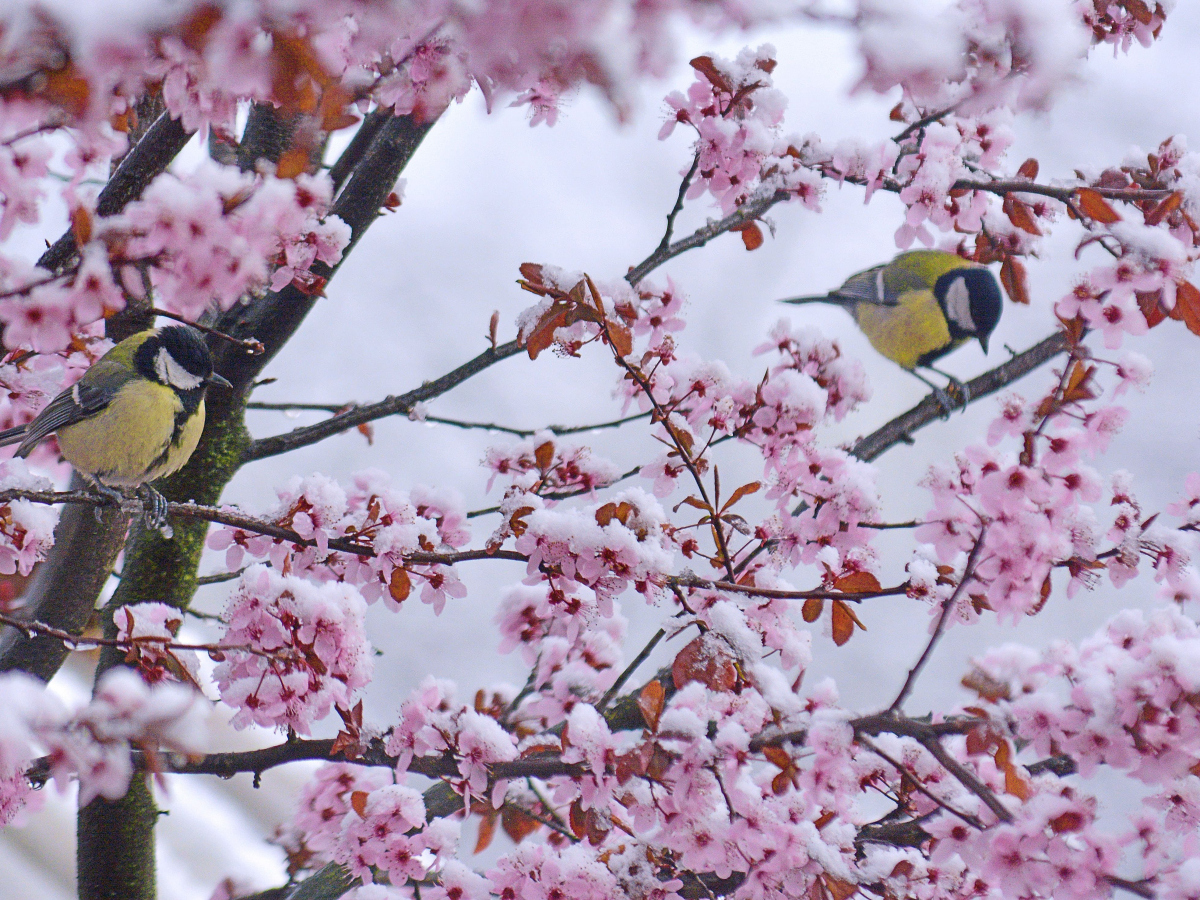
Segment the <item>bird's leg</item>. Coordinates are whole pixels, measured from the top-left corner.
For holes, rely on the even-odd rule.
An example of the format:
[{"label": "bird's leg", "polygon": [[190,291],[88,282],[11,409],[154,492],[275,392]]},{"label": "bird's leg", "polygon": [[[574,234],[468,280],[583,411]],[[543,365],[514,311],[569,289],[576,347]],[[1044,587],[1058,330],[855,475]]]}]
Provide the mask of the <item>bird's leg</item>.
[{"label": "bird's leg", "polygon": [[[951,413],[955,406],[947,392],[942,388],[915,370],[907,370],[913,375],[930,387],[934,396],[942,407],[944,420],[949,420]],[[961,386],[961,384],[954,379],[950,379],[953,381]]]},{"label": "bird's leg", "polygon": [[967,385],[954,376],[935,367],[931,366],[926,366],[929,370],[941,375],[960,392],[963,398],[962,407],[964,411],[972,398],[971,393]]},{"label": "bird's leg", "polygon": [[[105,484],[95,477],[87,476],[97,493],[114,505],[120,508],[126,499],[126,495],[117,489]],[[103,515],[103,505],[96,505],[93,510],[95,518],[100,521]]]},{"label": "bird's leg", "polygon": [[143,484],[138,488],[143,502],[143,524],[149,529],[157,530],[164,539],[172,539],[173,531],[168,522],[168,506],[166,498],[149,484]]}]

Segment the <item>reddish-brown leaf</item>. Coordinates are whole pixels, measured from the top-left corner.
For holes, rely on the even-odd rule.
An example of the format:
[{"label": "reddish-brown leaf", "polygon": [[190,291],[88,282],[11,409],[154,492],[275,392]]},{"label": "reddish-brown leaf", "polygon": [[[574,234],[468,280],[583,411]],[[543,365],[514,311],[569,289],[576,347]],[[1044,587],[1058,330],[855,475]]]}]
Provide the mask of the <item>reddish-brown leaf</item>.
[{"label": "reddish-brown leaf", "polygon": [[532,285],[543,285],[542,274],[543,269],[541,264],[528,263],[522,263],[519,267],[519,271],[524,279]]},{"label": "reddish-brown leaf", "polygon": [[542,473],[546,472],[550,469],[553,462],[555,447],[554,443],[550,441],[546,441],[535,448],[535,461]]},{"label": "reddish-brown leaf", "polygon": [[802,616],[805,622],[812,623],[816,621],[820,616],[823,610],[824,600],[819,598],[810,598],[805,600],[802,606]]},{"label": "reddish-brown leaf", "polygon": [[583,838],[586,827],[586,816],[581,803],[580,799],[576,798],[572,803],[569,810],[569,822],[571,830],[577,838]]},{"label": "reddish-brown leaf", "polygon": [[43,72],[44,81],[37,93],[68,112],[73,118],[81,118],[86,114],[89,104],[91,85],[87,78],[80,75],[77,67],[71,62],[67,62],[63,67]]},{"label": "reddish-brown leaf", "polygon": [[518,843],[541,827],[539,822],[531,816],[512,804],[505,804],[500,814],[501,824],[504,832],[514,843]]},{"label": "reddish-brown leaf", "polygon": [[767,745],[762,749],[763,754],[768,760],[779,768],[784,771],[790,771],[795,768],[793,760],[784,749],[776,745]]},{"label": "reddish-brown leaf", "polygon": [[1075,198],[1079,207],[1086,216],[1102,224],[1113,224],[1122,218],[1100,193],[1090,188],[1080,188],[1075,193]]},{"label": "reddish-brown leaf", "polygon": [[658,726],[665,703],[665,690],[660,680],[654,679],[646,684],[639,693],[637,703],[644,720],[651,732],[657,731]]},{"label": "reddish-brown leaf", "polygon": [[897,122],[901,122],[904,121],[903,108],[903,100],[894,106],[889,113],[889,120]]},{"label": "reddish-brown leaf", "polygon": [[1161,223],[1166,216],[1180,207],[1183,197],[1181,192],[1175,191],[1170,194],[1145,215],[1145,224],[1155,226]]},{"label": "reddish-brown leaf", "polygon": [[353,791],[350,798],[352,808],[361,818],[365,818],[365,811],[368,798],[368,792],[364,791]]},{"label": "reddish-brown leaf", "polygon": [[595,517],[598,524],[602,527],[606,526],[614,520],[618,521],[622,524],[626,524],[633,511],[633,506],[624,500],[620,505],[611,502],[605,504],[595,511]]},{"label": "reddish-brown leaf", "polygon": [[712,515],[713,511],[710,505],[701,499],[694,496],[688,496],[681,501],[679,505],[687,505],[706,512]]},{"label": "reddish-brown leaf", "polygon": [[787,792],[787,791],[792,784],[792,780],[789,774],[785,772],[780,772],[773,777],[771,784],[774,795],[781,795]]},{"label": "reddish-brown leaf", "polygon": [[858,887],[855,883],[848,882],[826,874],[821,876],[829,893],[834,900],[846,900],[858,891]]},{"label": "reddish-brown leaf", "polygon": [[1069,374],[1067,384],[1063,392],[1063,402],[1080,402],[1092,399],[1096,396],[1091,386],[1091,379],[1095,372],[1095,366],[1087,365],[1081,360],[1077,360]]},{"label": "reddish-brown leaf", "polygon": [[631,330],[622,323],[608,319],[606,330],[615,351],[619,357],[629,356],[633,351],[633,338]]},{"label": "reddish-brown leaf", "polygon": [[1034,158],[1027,158],[1021,165],[1017,171],[1018,176],[1030,180],[1035,180],[1039,171],[1039,162]]},{"label": "reddish-brown leaf", "polygon": [[1031,795],[1030,788],[1018,771],[1012,760],[1012,756],[1010,746],[1007,740],[999,740],[993,757],[997,766],[1005,774],[1005,792],[1017,797],[1022,800],[1027,800]]},{"label": "reddish-brown leaf", "polygon": [[832,635],[834,642],[837,646],[842,646],[847,643],[853,633],[855,625],[855,617],[847,604],[839,600],[834,600],[832,606]]},{"label": "reddish-brown leaf", "polygon": [[476,843],[472,852],[476,854],[483,852],[492,843],[495,833],[497,815],[494,814],[481,817]]},{"label": "reddish-brown leaf", "polygon": [[369,446],[373,445],[374,429],[372,425],[364,422],[356,426],[356,430],[366,439]]},{"label": "reddish-brown leaf", "polygon": [[762,231],[756,223],[751,222],[742,227],[740,231],[743,242],[747,251],[752,251],[757,249],[763,245],[765,239]]},{"label": "reddish-brown leaf", "polygon": [[93,229],[93,218],[89,210],[82,206],[76,206],[70,210],[70,222],[72,235],[76,242],[76,246],[81,248],[91,240]]},{"label": "reddish-brown leaf", "polygon": [[754,481],[743,485],[737,488],[722,507],[722,512],[726,511],[738,501],[746,496],[755,493],[761,489],[761,482]]},{"label": "reddish-brown leaf", "polygon": [[1153,14],[1148,4],[1140,0],[1124,0],[1123,6],[1141,25],[1149,25],[1153,20]]},{"label": "reddish-brown leaf", "polygon": [[716,67],[711,57],[705,56],[699,56],[692,59],[689,63],[695,70],[701,74],[715,87],[728,94],[733,94],[733,87],[726,78]]},{"label": "reddish-brown leaf", "polygon": [[738,684],[738,671],[735,659],[727,643],[711,632],[706,632],[693,640],[680,651],[672,664],[672,675],[675,686],[678,690],[691,681],[697,681],[715,691],[722,692],[731,691]]},{"label": "reddish-brown leaf", "polygon": [[647,741],[628,753],[622,754],[616,757],[615,773],[619,783],[624,785],[631,777],[640,777],[647,773],[649,765],[654,753],[654,743]]},{"label": "reddish-brown leaf", "polygon": [[566,318],[568,309],[565,304],[557,302],[550,307],[527,338],[526,346],[530,358],[535,360],[540,353],[554,343],[556,329],[566,324]]},{"label": "reddish-brown leaf", "polygon": [[195,8],[191,14],[183,23],[179,30],[179,39],[187,48],[195,52],[202,50],[212,29],[221,19],[224,11],[215,3],[205,3]]},{"label": "reddish-brown leaf", "polygon": [[1193,334],[1200,335],[1200,292],[1190,281],[1181,281],[1177,283],[1175,309],[1186,326]]},{"label": "reddish-brown leaf", "polygon": [[1013,256],[1006,256],[1001,266],[1000,279],[1009,298],[1016,303],[1026,305],[1030,304],[1025,268],[1022,262]]},{"label": "reddish-brown leaf", "polygon": [[388,587],[390,596],[398,603],[403,603],[408,597],[411,591],[412,586],[409,574],[403,567],[397,567],[393,569],[389,578]]},{"label": "reddish-brown leaf", "polygon": [[1041,235],[1034,216],[1028,205],[1016,198],[1011,194],[1006,194],[1002,206],[1003,210],[1014,226],[1030,234]]},{"label": "reddish-brown leaf", "polygon": [[308,171],[311,159],[308,150],[303,147],[293,147],[283,153],[276,168],[276,176],[280,178],[293,179]]},{"label": "reddish-brown leaf", "polygon": [[1048,823],[1055,833],[1072,832],[1080,830],[1084,823],[1084,818],[1080,813],[1073,811],[1067,811],[1051,819]]},{"label": "reddish-brown leaf", "polygon": [[883,589],[875,575],[867,572],[854,572],[842,576],[835,580],[834,589],[846,593],[861,593],[878,592]]},{"label": "reddish-brown leaf", "polygon": [[1138,305],[1146,320],[1149,327],[1153,328],[1166,319],[1168,315],[1161,302],[1162,292],[1161,289],[1150,292],[1136,292]]}]

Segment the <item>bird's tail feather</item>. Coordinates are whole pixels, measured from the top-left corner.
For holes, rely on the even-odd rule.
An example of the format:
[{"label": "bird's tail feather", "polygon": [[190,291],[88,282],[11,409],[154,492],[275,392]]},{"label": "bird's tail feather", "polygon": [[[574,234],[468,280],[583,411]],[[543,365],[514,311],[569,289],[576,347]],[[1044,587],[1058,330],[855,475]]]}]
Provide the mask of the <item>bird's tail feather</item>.
[{"label": "bird's tail feather", "polygon": [[842,306],[851,306],[854,302],[852,299],[844,297],[830,293],[832,294],[802,296],[784,299],[778,302],[797,305],[812,303],[823,303]]},{"label": "bird's tail feather", "polygon": [[22,425],[0,431],[0,447],[2,447],[17,443],[24,437],[27,430],[27,425]]}]

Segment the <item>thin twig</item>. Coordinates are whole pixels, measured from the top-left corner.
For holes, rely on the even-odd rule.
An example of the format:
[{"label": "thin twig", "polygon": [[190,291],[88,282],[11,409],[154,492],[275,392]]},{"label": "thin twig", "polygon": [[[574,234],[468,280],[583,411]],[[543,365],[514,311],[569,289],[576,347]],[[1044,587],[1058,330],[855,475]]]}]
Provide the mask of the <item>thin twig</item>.
[{"label": "thin twig", "polygon": [[979,534],[969,555],[962,575],[957,586],[948,598],[944,601],[934,630],[922,654],[908,674],[900,692],[887,710],[887,714],[897,714],[913,689],[916,680],[943,634],[951,613],[959,598],[974,575],[975,568],[984,543],[987,530],[987,522],[981,525]]},{"label": "thin twig", "polygon": [[882,597],[906,594],[908,586],[907,582],[899,585],[874,591],[856,592],[843,592],[825,589],[803,590],[789,590],[759,587],[724,581],[710,581],[690,574],[679,576],[669,576],[664,580],[667,585],[705,589],[767,598],[804,600],[809,599],[835,599],[847,601],[858,601]]},{"label": "thin twig", "polygon": [[514,340],[495,348],[489,348],[471,360],[442,376],[402,395],[388,397],[376,403],[349,409],[322,422],[299,428],[287,433],[253,441],[242,461],[247,462],[276,455],[318,442],[331,436],[384,417],[401,414],[408,415],[417,403],[433,399],[494,364],[525,350],[520,341]]},{"label": "thin twig", "polygon": [[983,830],[983,823],[975,817],[957,809],[931,792],[910,772],[899,762],[883,751],[872,741],[866,737],[861,735],[856,739],[873,753],[883,759],[895,768],[902,778],[907,778],[917,791],[923,794],[941,808],[952,814],[970,826],[979,830]]},{"label": "thin twig", "polygon": [[664,248],[658,249],[627,273],[626,280],[631,286],[635,286],[656,268],[671,259],[687,251],[701,247],[718,236],[737,229],[759,218],[769,209],[778,203],[792,198],[794,193],[778,189],[768,191],[750,198],[734,212],[719,221],[711,221],[688,236]]},{"label": "thin twig", "polygon": [[596,710],[601,713],[617,695],[628,680],[640,665],[644,663],[654,649],[666,634],[665,630],[659,629],[656,633],[629,664],[596,705]]},{"label": "thin twig", "polygon": [[698,168],[700,157],[699,151],[697,152],[689,169],[685,175],[680,185],[674,206],[668,215],[666,227],[663,237],[655,252],[661,252],[669,248],[676,218],[682,209],[687,191]]},{"label": "thin twig", "polygon": [[919,741],[938,761],[943,767],[965,787],[982,800],[1001,822],[1009,822],[1013,820],[1012,813],[1001,803],[992,790],[984,784],[966,767],[949,755],[936,738],[928,738]]}]

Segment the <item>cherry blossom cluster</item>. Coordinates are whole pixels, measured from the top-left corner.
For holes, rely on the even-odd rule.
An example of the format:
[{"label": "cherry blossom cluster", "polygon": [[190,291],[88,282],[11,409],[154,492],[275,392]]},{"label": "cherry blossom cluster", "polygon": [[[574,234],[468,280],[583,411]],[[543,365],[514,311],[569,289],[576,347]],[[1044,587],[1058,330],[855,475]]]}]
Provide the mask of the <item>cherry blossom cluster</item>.
[{"label": "cherry blossom cluster", "polygon": [[[1076,361],[1047,400],[1033,404],[1012,393],[1003,400],[1000,415],[989,430],[989,447],[972,445],[956,455],[953,462],[934,466],[924,482],[935,502],[915,537],[932,545],[939,563],[958,564],[986,531],[986,541],[973,574],[981,593],[965,592],[954,615],[970,621],[985,607],[1005,619],[1038,611],[1049,593],[1051,572],[1056,565],[1071,559],[1072,590],[1094,580],[1100,536],[1096,532],[1096,514],[1088,504],[1099,500],[1103,494],[1101,476],[1083,461],[1103,451],[1127,414],[1119,405],[1088,407],[1095,396],[1092,369]],[[1007,438],[1020,446],[1006,451],[997,448]]]},{"label": "cherry blossom cluster", "polygon": [[525,663],[531,667],[530,687],[534,689],[514,713],[514,719],[539,723],[539,729],[560,724],[577,702],[596,702],[612,684],[622,661],[627,622],[617,601],[610,601],[611,613],[602,614],[595,592],[577,589],[570,595],[551,585],[516,585],[503,594],[496,624],[501,637],[500,651],[506,653],[518,648]]},{"label": "cherry blossom cluster", "polygon": [[588,493],[615,482],[619,474],[613,463],[595,456],[589,447],[562,442],[550,432],[543,431],[526,440],[504,447],[489,447],[483,465],[493,473],[486,489],[491,490],[496,478],[501,477],[511,481],[511,486],[523,492],[538,494],[550,492],[578,491]]},{"label": "cherry blossom cluster", "polygon": [[[12,574],[29,575],[37,563],[44,559],[54,542],[53,534],[58,518],[57,511],[51,507],[37,505],[23,499],[15,499],[0,504],[0,574]],[[53,487],[48,480],[31,474],[22,459],[13,459],[0,462],[0,491],[17,490],[49,490]]]},{"label": "cherry blossom cluster", "polygon": [[[426,826],[426,812],[420,793],[393,782],[387,771],[343,764],[322,765],[302,791],[289,839],[319,862],[341,861],[362,877],[365,885],[345,895],[350,900],[394,900],[407,895],[397,885],[404,885],[408,879],[427,880],[436,872],[437,882],[422,889],[422,893],[443,900],[486,900],[485,881],[453,857],[458,840],[459,822],[440,818]],[[392,884],[374,880],[382,872]]]},{"label": "cherry blossom cluster", "polygon": [[1093,40],[1113,44],[1126,51],[1130,48],[1132,41],[1136,40],[1143,46],[1149,46],[1160,33],[1169,10],[1174,6],[1174,2],[1146,2],[1142,0],[1119,0],[1112,2],[1105,0],[1077,0],[1075,5],[1084,22],[1093,30]]},{"label": "cherry blossom cluster", "polygon": [[367,603],[351,585],[335,582],[315,583],[308,579],[281,575],[269,567],[253,565],[243,573],[225,611],[226,626],[221,639],[223,657],[212,673],[223,701],[238,710],[232,721],[235,726],[286,727],[307,735],[313,723],[327,715],[333,706],[348,710],[355,693],[369,683],[373,667],[370,646],[363,627]]},{"label": "cherry blossom cluster", "polygon": [[[313,545],[305,548],[287,540],[231,526],[214,529],[207,540],[211,548],[225,551],[228,568],[238,570],[246,557],[269,561],[277,570],[301,574],[319,581],[337,580],[355,587],[370,604],[381,598],[394,609],[408,597],[416,577],[422,600],[440,612],[448,597],[461,597],[466,593],[453,567],[439,563],[413,564],[406,558],[414,553],[444,551],[463,546],[470,539],[461,499],[449,492],[417,487],[406,493],[395,488],[381,471],[368,470],[355,475],[348,489],[322,475],[294,479],[278,491],[279,503],[266,518],[291,530]],[[350,550],[330,550],[330,540],[351,541],[356,547]]]},{"label": "cherry blossom cluster", "polygon": [[170,679],[184,681],[199,687],[200,681],[199,659],[194,651],[173,646],[183,621],[183,611],[173,606],[158,602],[124,605],[114,616],[118,641],[127,642],[129,649],[125,662],[134,666],[148,683],[153,684]]},{"label": "cherry blossom cluster", "polygon": [[324,287],[308,272],[314,261],[336,264],[351,235],[348,226],[335,217],[321,218],[328,206],[332,190],[328,177],[299,175],[295,180],[243,173],[234,168],[207,162],[188,176],[161,175],[146,190],[142,198],[128,205],[121,215],[104,221],[101,235],[110,242],[122,241],[125,256],[154,261],[149,269],[151,286],[171,311],[193,318],[215,303],[224,310],[250,290],[268,285],[275,291],[293,282],[308,290]]},{"label": "cherry blossom cluster", "polygon": [[450,754],[456,760],[460,778],[453,784],[460,793],[488,799],[498,807],[504,796],[505,785],[503,781],[491,786],[487,768],[489,764],[514,760],[518,755],[515,735],[509,731],[486,709],[481,711],[456,701],[453,683],[427,677],[401,706],[398,723],[393,728],[386,744],[386,753],[397,758],[396,771],[399,776],[405,775],[413,759]]},{"label": "cherry blossom cluster", "polygon": [[600,615],[611,615],[611,601],[631,586],[646,597],[656,596],[662,579],[671,569],[674,548],[664,511],[656,499],[636,487],[616,494],[609,502],[568,509],[530,507],[511,516],[502,527],[515,535],[515,549],[528,557],[528,579],[547,582],[553,595],[573,595],[581,585],[594,592]]},{"label": "cherry blossom cluster", "polygon": [[42,269],[15,262],[6,265],[0,281],[8,290],[0,305],[6,347],[50,352],[67,350],[76,334],[126,305],[125,292],[140,297],[150,288],[161,307],[193,319],[214,303],[226,309],[249,291],[294,283],[306,291],[319,291],[324,283],[309,271],[314,262],[336,263],[349,239],[349,228],[334,216],[322,220],[332,191],[327,177],[300,176],[294,180],[240,173],[237,169],[208,162],[188,176],[162,175],[119,215],[98,219],[90,226],[95,238],[83,247],[77,267],[59,278]]},{"label": "cherry blossom cluster", "polygon": [[[1037,759],[1056,754],[1068,755],[1082,776],[1090,779],[1101,766],[1140,781],[1142,798],[1127,815],[1126,831],[1106,838],[1092,832],[1097,800],[1059,783],[1057,805],[1044,804],[1045,829],[1069,838],[1076,850],[1075,855],[1029,841],[1031,817],[1021,808],[1022,820],[1005,828],[1003,850],[985,849],[978,838],[956,841],[957,852],[989,855],[997,871],[1009,880],[1054,878],[1056,869],[1069,868],[1072,896],[1082,896],[1097,870],[1111,872],[1124,847],[1136,847],[1141,863],[1134,880],[1155,879],[1161,886],[1162,896],[1185,896],[1194,876],[1195,833],[1200,814],[1195,769],[1200,758],[1200,721],[1193,701],[1200,678],[1196,663],[1200,649],[1200,629],[1177,606],[1169,605],[1149,611],[1126,610],[1115,617],[1097,634],[1077,647],[1060,641],[1041,653],[1011,645],[994,650],[975,662],[986,686],[982,696],[994,720],[1028,745]],[[1079,856],[1080,845],[1086,845],[1091,851]],[[1050,864],[1033,862],[1047,857]]]},{"label": "cherry blossom cluster", "polygon": [[169,683],[150,685],[130,669],[116,668],[103,675],[89,701],[73,712],[40,682],[19,672],[0,675],[0,706],[6,713],[0,720],[0,822],[7,823],[25,808],[35,809],[41,802],[25,773],[42,756],[50,774],[64,790],[71,781],[78,782],[81,807],[99,795],[113,801],[126,793],[133,773],[132,747],[145,751],[150,769],[155,767],[156,755],[164,751],[194,752],[205,708],[197,693],[189,687]]},{"label": "cherry blossom cluster", "polygon": [[783,94],[771,86],[771,73],[777,65],[774,47],[765,44],[756,50],[743,50],[733,62],[713,56],[699,56],[691,62],[698,75],[686,95],[676,91],[665,97],[670,113],[659,134],[660,140],[670,135],[678,123],[696,130],[696,176],[685,194],[689,200],[709,191],[726,216],[766,185],[791,192],[815,210],[819,196],[819,177],[796,164],[796,160],[786,152],[786,142],[780,141],[780,128],[786,104]]}]

